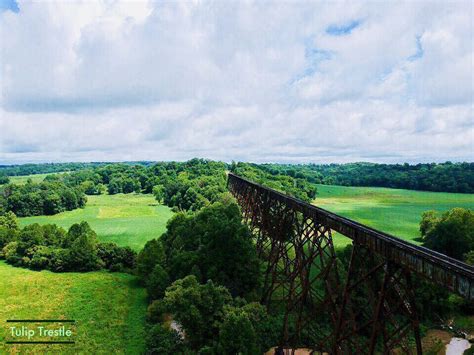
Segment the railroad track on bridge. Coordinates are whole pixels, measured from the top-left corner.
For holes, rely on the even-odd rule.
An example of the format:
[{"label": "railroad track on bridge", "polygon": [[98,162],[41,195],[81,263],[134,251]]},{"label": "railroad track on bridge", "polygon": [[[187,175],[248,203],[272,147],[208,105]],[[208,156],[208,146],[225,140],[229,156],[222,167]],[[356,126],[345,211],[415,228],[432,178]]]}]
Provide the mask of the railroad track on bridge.
[{"label": "railroad track on bridge", "polygon": [[[423,279],[453,292],[474,303],[474,267],[426,248],[412,244],[396,237],[364,225],[233,174],[228,173],[228,188],[241,206],[244,219],[254,232],[258,253],[266,263],[262,302],[270,308],[276,299],[285,303],[285,315],[280,346],[288,348],[306,346],[318,351],[333,353],[389,353],[396,349],[406,353],[422,353],[416,299],[416,280]],[[351,239],[353,246],[349,266],[345,270],[337,259],[332,238],[333,230]],[[310,344],[307,339],[319,339],[315,342]]]}]

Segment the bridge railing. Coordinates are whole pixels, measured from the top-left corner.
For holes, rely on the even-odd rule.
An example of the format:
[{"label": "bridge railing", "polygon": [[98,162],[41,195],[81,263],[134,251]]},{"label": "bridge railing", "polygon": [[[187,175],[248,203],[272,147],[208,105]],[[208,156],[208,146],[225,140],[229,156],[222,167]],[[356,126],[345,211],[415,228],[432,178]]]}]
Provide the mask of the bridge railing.
[{"label": "bridge railing", "polygon": [[318,207],[256,183],[229,172],[228,181],[230,185],[245,185],[272,199],[276,200],[305,215],[313,217],[322,224],[364,246],[370,250],[395,264],[399,265],[469,300],[474,300],[474,267],[424,247],[415,245],[396,237]]}]

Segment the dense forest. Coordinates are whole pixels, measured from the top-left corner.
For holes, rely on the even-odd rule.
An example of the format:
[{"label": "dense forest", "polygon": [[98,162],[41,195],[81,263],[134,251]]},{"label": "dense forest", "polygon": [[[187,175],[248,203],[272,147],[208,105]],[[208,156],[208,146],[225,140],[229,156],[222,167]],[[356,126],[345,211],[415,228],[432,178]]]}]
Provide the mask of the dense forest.
[{"label": "dense forest", "polygon": [[284,164],[268,164],[254,165],[273,175],[282,174],[306,180],[311,183],[327,184],[332,185],[385,187],[427,191],[448,192],[474,193],[474,163],[455,163],[448,162],[439,164],[435,163],[410,165],[406,164],[383,164],[361,163],[317,165],[313,164],[298,165]]}]

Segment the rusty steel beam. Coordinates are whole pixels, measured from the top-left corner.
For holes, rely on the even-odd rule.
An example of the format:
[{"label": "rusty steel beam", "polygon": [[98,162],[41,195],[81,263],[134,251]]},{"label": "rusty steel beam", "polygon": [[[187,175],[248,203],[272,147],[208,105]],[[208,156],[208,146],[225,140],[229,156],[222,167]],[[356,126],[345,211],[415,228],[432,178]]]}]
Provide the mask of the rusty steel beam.
[{"label": "rusty steel beam", "polygon": [[[230,191],[237,197],[245,215],[247,210],[247,218],[263,218],[265,210],[258,213],[252,210],[251,203],[258,204],[256,208],[263,209],[268,208],[271,204],[277,203],[290,211],[297,212],[327,228],[342,234],[353,240],[353,243],[366,248],[377,255],[382,257],[384,261],[424,278],[452,292],[456,293],[466,299],[474,301],[474,267],[442,254],[420,246],[415,245],[388,234],[297,199],[233,174],[228,173],[228,183]],[[243,198],[252,199],[244,202]],[[256,226],[258,221],[254,221]]]}]

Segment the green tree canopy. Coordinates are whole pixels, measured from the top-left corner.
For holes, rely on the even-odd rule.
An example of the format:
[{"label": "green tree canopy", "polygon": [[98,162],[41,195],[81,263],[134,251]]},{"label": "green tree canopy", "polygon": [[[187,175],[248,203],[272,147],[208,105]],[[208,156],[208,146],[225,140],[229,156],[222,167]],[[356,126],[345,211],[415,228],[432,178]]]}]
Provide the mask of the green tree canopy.
[{"label": "green tree canopy", "polygon": [[431,213],[424,214],[419,228],[422,232],[423,242],[424,246],[457,259],[462,260],[464,255],[474,249],[474,214],[472,210],[460,208],[455,208],[443,214],[439,219]]},{"label": "green tree canopy", "polygon": [[234,200],[229,198],[213,204],[200,210],[196,213],[179,213],[170,220],[167,227],[167,232],[159,239],[163,244],[166,262],[166,268],[172,280],[175,280],[193,274],[199,277],[201,282],[211,280],[227,287],[233,295],[245,295],[255,290],[259,283],[259,262],[253,242],[251,233],[246,225],[242,223],[240,211]]}]

